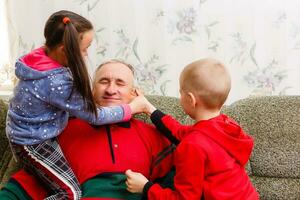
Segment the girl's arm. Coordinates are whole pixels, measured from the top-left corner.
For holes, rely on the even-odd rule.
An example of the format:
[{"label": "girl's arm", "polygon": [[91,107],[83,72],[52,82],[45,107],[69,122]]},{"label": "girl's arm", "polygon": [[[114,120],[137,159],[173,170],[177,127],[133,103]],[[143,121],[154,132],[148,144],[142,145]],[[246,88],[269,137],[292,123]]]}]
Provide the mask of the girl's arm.
[{"label": "girl's arm", "polygon": [[131,118],[131,109],[128,104],[118,105],[120,106],[102,107],[97,109],[97,117],[92,113],[87,111],[85,107],[86,107],[82,97],[76,90],[72,88],[74,86],[71,84],[67,84],[56,87],[61,89],[49,90],[49,103],[59,109],[67,112],[71,115],[77,117],[86,121],[92,124],[99,125],[106,124],[115,123],[128,120]]}]

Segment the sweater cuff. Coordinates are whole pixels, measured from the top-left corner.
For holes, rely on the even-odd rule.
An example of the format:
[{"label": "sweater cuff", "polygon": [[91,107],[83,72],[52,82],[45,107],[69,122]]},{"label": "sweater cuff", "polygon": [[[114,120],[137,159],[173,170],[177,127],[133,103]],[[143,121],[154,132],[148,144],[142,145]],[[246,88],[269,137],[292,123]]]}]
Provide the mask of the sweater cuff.
[{"label": "sweater cuff", "polygon": [[148,196],[148,192],[151,187],[153,184],[153,182],[149,181],[144,185],[143,192],[143,196],[147,197]]},{"label": "sweater cuff", "polygon": [[132,112],[130,106],[127,104],[122,104],[121,106],[123,110],[124,114],[123,117],[123,121],[129,121],[130,120],[132,116]]},{"label": "sweater cuff", "polygon": [[174,145],[178,145],[179,143],[178,139],[173,136],[170,129],[164,123],[162,118],[163,118],[166,116],[168,116],[159,110],[155,110],[151,115],[150,117],[152,122],[161,133],[166,137],[167,137],[170,142],[176,144]]},{"label": "sweater cuff", "polygon": [[153,124],[160,124],[161,122],[161,120],[165,115],[162,111],[158,110],[156,110],[151,114],[150,118]]}]

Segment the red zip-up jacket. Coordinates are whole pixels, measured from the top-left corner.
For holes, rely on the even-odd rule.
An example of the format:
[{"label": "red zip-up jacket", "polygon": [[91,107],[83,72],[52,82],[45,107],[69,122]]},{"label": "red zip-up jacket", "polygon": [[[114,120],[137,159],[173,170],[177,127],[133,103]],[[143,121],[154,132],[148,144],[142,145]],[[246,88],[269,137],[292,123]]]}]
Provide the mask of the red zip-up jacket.
[{"label": "red zip-up jacket", "polygon": [[198,200],[202,199],[209,200],[254,200],[259,199],[258,195],[247,174],[244,168],[249,159],[253,146],[253,139],[245,133],[238,124],[227,116],[222,114],[212,119],[200,121],[191,126],[183,126],[170,116],[156,110],[151,117],[153,123],[165,134],[170,136],[171,134],[181,141],[177,147],[174,157],[174,165],[176,169],[176,173],[174,179],[174,184],[175,190],[167,189],[163,189],[160,185],[149,182],[145,185],[144,190],[147,195],[149,200],[155,199],[156,200]]}]

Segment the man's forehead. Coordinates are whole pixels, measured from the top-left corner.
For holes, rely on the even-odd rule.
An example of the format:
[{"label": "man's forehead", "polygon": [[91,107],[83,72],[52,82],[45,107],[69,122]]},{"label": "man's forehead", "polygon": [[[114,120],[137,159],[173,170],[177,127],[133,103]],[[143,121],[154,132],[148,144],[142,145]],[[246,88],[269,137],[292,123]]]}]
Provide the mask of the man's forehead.
[{"label": "man's forehead", "polygon": [[97,74],[97,78],[98,80],[102,79],[117,80],[123,80],[125,81],[129,79],[127,78],[121,74],[120,73],[110,72],[111,71],[101,72],[101,71]]},{"label": "man's forehead", "polygon": [[123,80],[124,82],[128,82],[133,81],[133,76],[132,72],[128,67],[121,63],[109,63],[107,64],[102,66],[96,73],[96,79],[108,79]]}]

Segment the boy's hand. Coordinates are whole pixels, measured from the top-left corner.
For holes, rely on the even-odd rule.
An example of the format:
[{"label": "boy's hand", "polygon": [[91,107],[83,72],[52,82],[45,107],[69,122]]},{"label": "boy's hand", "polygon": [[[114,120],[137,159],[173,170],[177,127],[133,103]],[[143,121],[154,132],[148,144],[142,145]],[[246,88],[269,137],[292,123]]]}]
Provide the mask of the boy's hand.
[{"label": "boy's hand", "polygon": [[140,173],[134,172],[129,169],[127,170],[126,170],[125,174],[127,177],[126,183],[127,187],[127,190],[132,193],[143,193],[143,190],[144,186],[148,181],[148,179]]},{"label": "boy's hand", "polygon": [[136,90],[136,95],[138,96],[134,98],[129,104],[130,107],[132,111],[132,114],[141,113],[145,113],[149,115],[151,115],[156,109],[145,97],[140,91]]}]

